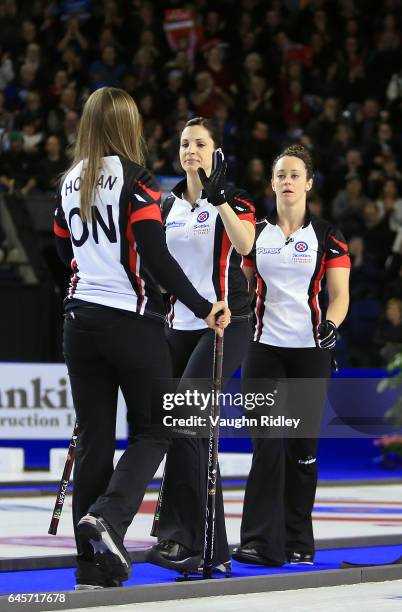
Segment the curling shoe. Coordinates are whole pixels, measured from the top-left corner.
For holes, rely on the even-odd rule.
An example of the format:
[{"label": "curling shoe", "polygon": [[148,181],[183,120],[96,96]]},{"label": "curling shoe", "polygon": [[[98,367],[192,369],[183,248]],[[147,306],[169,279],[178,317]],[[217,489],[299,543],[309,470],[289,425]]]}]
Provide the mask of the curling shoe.
[{"label": "curling shoe", "polygon": [[197,553],[174,541],[170,540],[163,540],[148,550],[146,556],[146,561],[153,564],[169,569],[175,570],[179,572],[197,572],[197,570],[200,565],[202,557],[200,553]]},{"label": "curling shoe", "polygon": [[79,522],[77,526],[77,536],[84,546],[86,543],[91,545],[95,554],[102,553],[99,558],[99,562],[105,572],[119,582],[124,582],[131,576],[131,561],[121,539],[107,522],[100,516],[95,516],[91,514],[86,514]]},{"label": "curling shoe", "polygon": [[291,564],[309,565],[313,565],[314,563],[314,558],[312,554],[305,553],[291,552],[289,553],[288,554],[288,562]]}]

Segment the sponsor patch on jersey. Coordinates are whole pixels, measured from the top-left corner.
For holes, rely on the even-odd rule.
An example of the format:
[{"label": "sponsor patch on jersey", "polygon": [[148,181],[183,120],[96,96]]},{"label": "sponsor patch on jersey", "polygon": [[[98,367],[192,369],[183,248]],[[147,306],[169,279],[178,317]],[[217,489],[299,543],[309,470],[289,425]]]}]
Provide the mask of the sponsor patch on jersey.
[{"label": "sponsor patch on jersey", "polygon": [[306,252],[308,249],[308,244],[302,241],[300,241],[296,243],[294,248],[297,252],[302,253]]},{"label": "sponsor patch on jersey", "polygon": [[173,221],[166,223],[166,229],[169,229],[183,227],[187,224],[183,221]]},{"label": "sponsor patch on jersey", "polygon": [[209,234],[211,229],[210,224],[206,224],[204,225],[194,225],[193,228],[193,235],[196,236],[207,235]]},{"label": "sponsor patch on jersey", "polygon": [[292,257],[292,262],[297,264],[304,263],[309,263],[313,260],[310,254],[298,253],[294,253]]},{"label": "sponsor patch on jersey", "polygon": [[198,223],[202,223],[206,221],[209,217],[209,212],[207,211],[203,211],[199,213],[197,217],[197,221]]},{"label": "sponsor patch on jersey", "polygon": [[277,248],[258,247],[256,250],[256,254],[279,254],[281,251],[281,247]]}]

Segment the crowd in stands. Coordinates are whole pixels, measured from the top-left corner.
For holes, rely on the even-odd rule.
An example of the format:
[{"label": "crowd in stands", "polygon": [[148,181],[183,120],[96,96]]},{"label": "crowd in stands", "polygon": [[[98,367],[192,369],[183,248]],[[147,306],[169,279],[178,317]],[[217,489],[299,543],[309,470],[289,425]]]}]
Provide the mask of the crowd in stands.
[{"label": "crowd in stands", "polygon": [[352,261],[350,312],[342,334],[345,362],[356,366],[383,365],[402,345],[402,0],[343,0],[195,0],[183,3],[177,0],[21,0],[0,0],[0,193],[21,193],[25,198],[38,191],[53,192],[58,175],[68,166],[83,103],[93,90],[105,85],[125,88],[136,99],[143,117],[148,151],[148,167],[157,175],[179,175],[180,169],[177,157],[179,133],[188,119],[200,115],[214,118],[220,129],[224,151],[229,165],[229,178],[249,191],[257,204],[257,215],[263,217],[275,206],[269,179],[273,157],[285,145],[297,141],[310,148],[317,170],[309,207],[316,214],[332,220],[340,227],[349,242]]}]

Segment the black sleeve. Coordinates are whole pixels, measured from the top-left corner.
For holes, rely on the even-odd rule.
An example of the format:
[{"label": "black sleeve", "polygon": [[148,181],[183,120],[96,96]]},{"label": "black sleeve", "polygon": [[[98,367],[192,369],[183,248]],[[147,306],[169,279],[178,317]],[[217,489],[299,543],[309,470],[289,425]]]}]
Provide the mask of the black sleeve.
[{"label": "black sleeve", "polygon": [[163,227],[161,223],[155,220],[140,220],[133,224],[133,228],[138,250],[146,266],[157,282],[186,305],[196,316],[202,319],[206,318],[211,310],[212,304],[198,293],[186,276],[177,262],[170,253],[167,247]]},{"label": "black sleeve", "polygon": [[163,202],[161,208],[163,225],[165,226],[167,217],[169,214],[171,210],[174,203],[175,197],[173,196],[168,196]]},{"label": "black sleeve", "polygon": [[235,213],[240,219],[249,221],[254,227],[256,222],[255,217],[255,209],[254,204],[251,198],[247,192],[241,189],[235,187],[229,189],[226,194],[227,196],[227,201]]},{"label": "black sleeve", "polygon": [[64,264],[69,268],[71,267],[71,262],[74,256],[72,247],[71,242],[64,239],[60,238],[56,235],[55,237],[56,247],[57,252],[59,257]]},{"label": "black sleeve", "polygon": [[71,241],[70,233],[61,203],[61,197],[59,191],[56,196],[57,203],[54,215],[54,230],[57,253],[60,258],[66,266],[70,268],[71,262],[73,258],[73,251]]}]

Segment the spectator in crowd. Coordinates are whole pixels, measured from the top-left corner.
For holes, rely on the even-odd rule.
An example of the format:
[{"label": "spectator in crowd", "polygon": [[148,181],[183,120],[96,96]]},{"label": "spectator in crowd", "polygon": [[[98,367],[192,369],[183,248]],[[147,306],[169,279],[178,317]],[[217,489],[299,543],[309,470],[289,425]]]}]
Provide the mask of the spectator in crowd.
[{"label": "spectator in crowd", "polygon": [[387,216],[389,220],[389,226],[391,230],[398,232],[402,227],[402,199],[400,196],[398,183],[393,179],[387,179],[384,183],[378,198],[377,203],[382,216]]},{"label": "spectator in crowd", "polygon": [[165,127],[168,133],[172,133],[173,127],[178,120],[182,120],[186,122],[194,116],[194,113],[190,110],[189,102],[185,94],[177,96],[176,100],[175,105],[171,113],[167,115]]},{"label": "spectator in crowd", "polygon": [[36,91],[32,91],[27,94],[25,101],[24,109],[20,112],[16,118],[16,126],[19,127],[27,123],[31,123],[34,125],[35,129],[41,131],[45,129],[45,111],[43,107],[40,94]]},{"label": "spectator in crowd", "polygon": [[337,98],[332,97],[328,97],[324,102],[322,110],[319,115],[310,120],[306,127],[306,134],[320,146],[326,146],[334,138],[339,118],[339,102]]},{"label": "spectator in crowd", "polygon": [[388,281],[385,285],[384,290],[382,294],[385,300],[392,298],[396,298],[402,301],[402,259],[400,256],[397,258],[395,258],[393,269],[389,270]]},{"label": "spectator in crowd", "polygon": [[236,88],[234,85],[231,68],[225,61],[225,47],[227,46],[222,43],[216,43],[210,45],[204,56],[206,60],[203,69],[211,75],[216,86],[228,92],[236,93]]},{"label": "spectator in crowd", "polygon": [[46,99],[47,107],[51,109],[59,104],[62,91],[68,84],[68,73],[64,70],[57,70],[54,74],[52,82],[48,86],[46,92]]},{"label": "spectator in crowd", "polygon": [[77,90],[74,85],[70,84],[61,91],[59,104],[50,111],[48,115],[47,127],[50,132],[60,132],[62,128],[65,117],[68,112],[75,111],[78,109]]},{"label": "spectator in crowd", "polygon": [[0,154],[5,150],[7,146],[8,136],[12,130],[14,122],[14,116],[10,111],[5,108],[5,98],[4,94],[0,89]]},{"label": "spectator in crowd", "polygon": [[[402,57],[400,1],[387,2],[383,10],[356,0],[322,0],[305,3],[252,0],[226,0],[227,12],[199,0],[192,7],[193,37],[169,47],[161,16],[166,3],[138,0],[122,3],[113,0],[86,4],[87,15],[54,10],[55,3],[0,1],[0,155],[10,158],[0,170],[3,190],[18,188],[29,193],[32,163],[48,158],[44,144],[51,135],[59,137],[63,152],[73,143],[82,107],[90,91],[105,83],[121,85],[141,105],[155,171],[177,174],[180,170],[176,154],[178,146],[175,135],[192,116],[201,115],[216,119],[229,163],[229,181],[242,181],[250,160],[259,159],[266,166],[285,145],[301,141],[313,153],[316,170],[315,187],[323,217],[339,224],[348,237],[358,234],[365,237],[366,249],[382,262],[389,262],[387,284],[399,279],[397,260],[402,242],[399,207],[402,179]],[[16,132],[37,149],[32,158],[22,150]],[[264,198],[259,190],[258,200],[273,203],[268,184]],[[252,175],[258,170],[259,162],[251,163]],[[378,211],[371,203],[365,208],[366,201],[378,203]],[[382,241],[380,254],[374,247]]]},{"label": "spectator in crowd", "polygon": [[385,157],[394,157],[399,160],[399,149],[398,144],[393,134],[393,130],[390,124],[382,121],[378,126],[377,133],[368,149],[366,157],[366,161],[369,167],[374,168],[380,168],[382,165]]},{"label": "spectator in crowd", "polygon": [[374,256],[380,266],[384,265],[389,254],[396,235],[390,226],[390,217],[389,213],[382,215],[378,202],[369,201],[365,203],[363,210],[364,235],[367,252]]},{"label": "spectator in crowd", "polygon": [[380,365],[386,365],[394,356],[402,350],[402,302],[398,299],[392,298],[387,301],[382,317],[377,326],[373,340],[374,348]]},{"label": "spectator in crowd", "polygon": [[10,149],[0,156],[0,189],[7,193],[20,192],[24,197],[35,187],[36,181],[34,177],[34,160],[31,155],[25,152],[23,148],[24,138],[22,131],[14,131],[9,134]]},{"label": "spectator in crowd", "polygon": [[80,28],[80,22],[77,16],[73,15],[67,19],[65,26],[65,33],[63,37],[57,46],[58,51],[62,52],[70,45],[74,46],[78,51],[84,52],[88,49],[89,45],[88,41],[81,31]]},{"label": "spectator in crowd", "polygon": [[364,239],[360,236],[353,236],[349,241],[349,251],[352,265],[350,279],[350,310],[348,318],[348,323],[345,329],[350,353],[351,364],[356,367],[366,367],[370,365],[371,349],[371,342],[380,310],[379,292],[382,277],[380,269],[374,257],[366,253]]},{"label": "spectator in crowd", "polygon": [[58,180],[68,165],[67,159],[63,153],[61,147],[60,139],[56,135],[51,135],[46,140],[45,147],[45,157],[41,159],[37,166],[37,187],[44,192],[54,192]]},{"label": "spectator in crowd", "polygon": [[251,159],[250,159],[247,165],[246,172],[243,182],[245,190],[249,193],[253,193],[253,198],[255,209],[255,216],[257,220],[265,218],[269,212],[266,205],[266,193],[267,187],[266,170],[265,165],[262,159],[256,157]]},{"label": "spectator in crowd", "polygon": [[269,127],[267,123],[259,120],[254,123],[251,133],[246,137],[241,155],[242,158],[246,157],[247,159],[256,157],[268,161],[273,159],[277,150],[275,143],[271,140]]},{"label": "spectator in crowd", "polygon": [[2,91],[9,82],[13,81],[14,77],[14,70],[13,63],[9,54],[0,48],[0,91]]},{"label": "spectator in crowd", "polygon": [[212,117],[221,103],[224,102],[231,105],[231,100],[228,94],[215,84],[210,72],[206,71],[202,71],[195,75],[195,90],[189,95],[197,115],[207,117]]},{"label": "spectator in crowd", "polygon": [[58,132],[58,136],[60,139],[62,149],[63,149],[68,157],[70,157],[69,149],[73,146],[76,140],[79,124],[79,114],[75,111],[66,111],[62,130]]},{"label": "spectator in crowd", "polygon": [[38,128],[33,120],[28,119],[23,122],[21,127],[23,135],[23,150],[27,153],[33,155],[37,154],[39,151],[39,147],[42,142],[43,138],[43,134]]},{"label": "spectator in crowd", "polygon": [[18,77],[16,78],[5,87],[4,92],[9,108],[18,109],[23,108],[26,97],[30,91],[38,90],[39,84],[36,79],[35,71],[31,65],[23,64],[20,68]]},{"label": "spectator in crowd", "polygon": [[346,182],[344,188],[335,196],[332,206],[332,217],[337,220],[341,227],[343,232],[348,239],[353,234],[362,232],[362,219],[364,206],[368,200],[362,189],[362,182],[358,176],[353,174],[346,177]]},{"label": "spectator in crowd", "polygon": [[308,194],[307,201],[308,208],[311,214],[315,217],[323,218],[323,205],[322,201],[320,197],[317,193],[313,191]]},{"label": "spectator in crowd", "polygon": [[116,63],[116,53],[114,47],[109,45],[103,49],[101,59],[92,63],[89,69],[89,79],[90,89],[94,90],[105,86],[116,87],[120,86],[125,69],[123,65]]},{"label": "spectator in crowd", "polygon": [[20,41],[23,48],[30,44],[30,43],[37,42],[37,35],[38,37],[37,28],[35,22],[30,20],[24,20],[21,26],[20,37]]},{"label": "spectator in crowd", "polygon": [[168,72],[167,77],[167,83],[165,87],[161,93],[162,103],[166,113],[172,113],[176,105],[178,96],[183,96],[187,100],[183,87],[183,73],[177,69],[173,69]]}]

